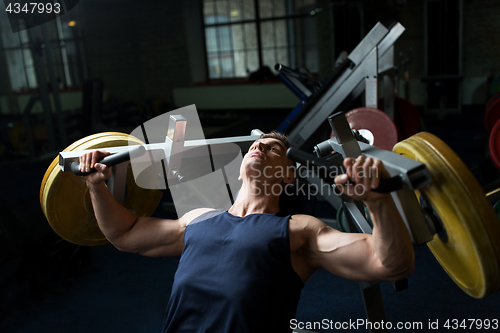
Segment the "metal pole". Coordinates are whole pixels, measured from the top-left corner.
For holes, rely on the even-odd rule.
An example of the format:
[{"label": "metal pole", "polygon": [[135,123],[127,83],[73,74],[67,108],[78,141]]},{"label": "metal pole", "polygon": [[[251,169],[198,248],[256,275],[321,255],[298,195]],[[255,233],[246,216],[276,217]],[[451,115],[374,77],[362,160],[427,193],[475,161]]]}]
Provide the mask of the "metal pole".
[{"label": "metal pole", "polygon": [[56,146],[56,140],[53,126],[52,121],[52,110],[50,102],[49,93],[47,88],[47,84],[44,73],[44,68],[42,62],[42,52],[45,46],[38,38],[34,39],[32,28],[28,30],[30,38],[30,44],[35,70],[37,83],[40,94],[45,115],[45,120],[47,127],[49,137],[48,148],[49,151],[54,150]]},{"label": "metal pole", "polygon": [[[458,75],[462,76],[463,57],[463,0],[459,0],[458,6],[459,16],[458,42]],[[458,96],[458,105],[459,113],[461,113],[462,109],[462,97],[463,85],[462,80],[460,83],[459,81],[458,91],[459,89]]]},{"label": "metal pole", "polygon": [[254,0],[256,25],[257,39],[257,43],[259,50],[258,54],[259,58],[259,70],[263,65],[262,53],[261,36],[260,19],[259,4],[259,0]]},{"label": "metal pole", "polygon": [[[291,67],[294,68],[296,67],[296,51],[294,46],[295,44],[295,31],[294,29],[295,25],[293,19],[286,19],[287,35],[288,58],[290,68]],[[290,0],[285,1],[286,15],[293,15],[293,2],[294,1]]]},{"label": "metal pole", "polygon": [[[428,5],[427,0],[423,0],[423,14],[424,20],[423,24],[424,28],[424,37],[423,42],[424,58],[423,56],[424,62],[424,74],[427,78],[429,76],[428,69]],[[429,108],[428,103],[429,96],[428,90],[429,92],[429,82],[425,82],[426,87],[424,104],[424,113],[428,113]]]},{"label": "metal pole", "polygon": [[67,146],[67,142],[66,131],[65,125],[62,113],[62,108],[60,100],[59,89],[57,79],[55,72],[55,68],[53,58],[51,52],[50,45],[50,41],[48,37],[47,31],[46,24],[42,24],[41,26],[42,35],[46,49],[46,57],[52,92],[56,115],[59,133],[60,142],[62,146]]},{"label": "metal pole", "polygon": [[[361,282],[359,283],[363,299],[365,310],[367,316],[367,320],[372,323],[378,323],[387,322],[385,311],[383,304],[383,300],[381,291],[380,286],[378,282]],[[378,329],[372,327],[367,330],[370,332],[390,332],[386,327],[381,327]]]}]

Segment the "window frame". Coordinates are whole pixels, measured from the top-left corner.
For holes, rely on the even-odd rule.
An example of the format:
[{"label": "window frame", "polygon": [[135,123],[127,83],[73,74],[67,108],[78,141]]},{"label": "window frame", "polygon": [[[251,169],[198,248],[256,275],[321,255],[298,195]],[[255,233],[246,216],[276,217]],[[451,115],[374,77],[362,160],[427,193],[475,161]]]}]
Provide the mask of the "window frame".
[{"label": "window frame", "polygon": [[[316,8],[316,1],[310,6],[312,10],[305,13],[294,14],[286,15],[274,16],[262,18],[260,14],[259,0],[253,0],[254,10],[254,19],[245,19],[234,21],[228,20],[228,22],[206,23],[206,17],[204,12],[205,0],[200,0],[203,20],[203,37],[205,54],[206,72],[207,81],[211,83],[238,82],[245,82],[248,77],[249,73],[245,76],[236,76],[236,66],[233,66],[233,76],[229,77],[224,77],[222,72],[218,78],[210,77],[210,65],[209,61],[210,55],[208,48],[206,37],[207,33],[207,28],[215,28],[226,27],[230,27],[236,25],[255,24],[257,45],[256,48],[257,52],[258,66],[256,70],[258,70],[265,66],[263,58],[265,47],[263,47],[262,37],[261,24],[265,22],[274,22],[282,20],[285,21],[286,28],[287,40],[294,39],[296,28],[295,24],[292,20],[309,18],[313,17],[318,11]],[[288,44],[283,48],[286,48],[287,56],[290,63],[285,65],[292,67],[296,67],[296,55],[298,51],[304,53],[305,45]],[[232,47],[230,51],[233,57],[233,64],[235,51]],[[275,43],[273,47],[275,51],[279,48]],[[217,47],[217,56],[219,56],[221,50]],[[274,64],[268,65],[274,72]],[[214,16],[219,15],[215,11]],[[245,47],[244,52],[249,51]],[[317,38],[315,42],[317,49]],[[312,72],[317,74],[317,70]],[[292,27],[290,30],[290,23]]]},{"label": "window frame", "polygon": [[[57,52],[54,54],[50,55],[58,78],[60,78],[64,88],[60,91],[68,91],[81,90],[84,82],[88,76],[86,69],[86,60],[84,52],[83,37],[81,37],[81,31],[80,27],[70,27],[74,31],[72,37],[65,37],[63,31],[61,17],[57,16],[54,20],[50,21],[57,34],[56,36],[45,31],[38,30],[36,39],[31,29],[23,29],[17,32],[19,40],[16,46],[4,46],[3,38],[0,37],[0,49],[7,59],[7,52],[17,51],[21,52],[20,60],[22,64],[21,66],[25,79],[25,85],[20,87],[13,86],[10,70],[8,74],[11,92],[15,94],[27,94],[38,93],[40,90],[34,62],[33,53],[40,46],[45,53],[50,52]],[[69,43],[74,43],[73,47],[76,49],[74,63],[70,64],[68,57],[67,50]],[[48,54],[44,54],[42,58],[42,68],[46,78],[50,77],[47,61]],[[24,25],[23,19],[20,19],[20,24]],[[76,18],[68,18],[70,22]],[[35,29],[43,29],[40,25]],[[38,42],[42,44],[37,46]]]}]

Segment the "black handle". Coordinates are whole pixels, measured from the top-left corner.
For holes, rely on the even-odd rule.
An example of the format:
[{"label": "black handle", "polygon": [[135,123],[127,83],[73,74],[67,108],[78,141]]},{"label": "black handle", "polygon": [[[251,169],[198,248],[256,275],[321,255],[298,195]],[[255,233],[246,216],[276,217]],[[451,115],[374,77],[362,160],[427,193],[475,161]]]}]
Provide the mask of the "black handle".
[{"label": "black handle", "polygon": [[337,174],[338,176],[339,166],[310,154],[298,149],[294,148],[289,148],[286,153],[288,158],[293,161],[301,163],[305,167],[310,170],[316,171],[321,178],[329,179],[333,180],[333,179]]},{"label": "black handle", "polygon": [[[307,168],[316,171],[321,178],[332,181],[340,167],[330,162],[295,148],[289,148],[287,151],[287,157],[291,160],[300,163]],[[372,190],[373,192],[384,193],[389,193],[401,189],[403,184],[400,175],[385,179],[381,179],[378,187]]]},{"label": "black handle", "polygon": [[[140,145],[126,151],[107,156],[102,159],[98,162],[107,166],[113,166],[126,161],[130,160],[131,154],[135,157],[142,156],[146,150],[144,146]],[[74,161],[70,163],[70,168],[73,173],[78,176],[85,176],[95,172],[97,169],[93,168],[88,172],[81,172],[79,169],[79,161]]]}]

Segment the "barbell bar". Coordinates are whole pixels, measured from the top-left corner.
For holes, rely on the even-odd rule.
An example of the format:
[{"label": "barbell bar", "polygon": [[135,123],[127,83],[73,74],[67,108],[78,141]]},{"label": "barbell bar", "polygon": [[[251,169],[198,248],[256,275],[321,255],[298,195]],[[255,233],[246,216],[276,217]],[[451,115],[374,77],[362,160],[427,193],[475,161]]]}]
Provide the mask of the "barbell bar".
[{"label": "barbell bar", "polygon": [[[359,142],[360,153],[382,160],[391,174],[404,188],[393,193],[399,193],[405,190],[416,193],[412,199],[419,203],[420,216],[407,216],[407,226],[410,221],[410,231],[414,243],[419,244],[425,241],[439,262],[450,276],[465,292],[479,299],[500,289],[500,223],[484,192],[474,177],[454,152],[438,138],[429,133],[421,132],[395,145],[394,152],[387,151]],[[113,150],[130,144],[145,145],[141,141],[127,134],[110,132],[97,134],[76,141],[60,154],[70,156],[68,162],[57,158],[51,163],[43,179],[40,191],[40,202],[44,213],[53,229],[63,238],[71,242],[82,245],[98,245],[107,243],[96,222],[85,181],[69,172],[63,172],[63,167],[83,151],[98,149]],[[149,216],[154,212],[161,198],[161,191],[140,189],[135,183],[130,167],[126,165],[126,180],[127,194],[123,205],[139,216]],[[327,140],[329,145],[340,152],[349,142],[337,140],[343,135],[337,132],[337,137]],[[246,144],[258,138],[258,132],[240,141]],[[232,142],[231,138],[211,140],[211,144]],[[423,236],[415,236],[415,226],[428,233]],[[316,148],[320,150],[325,148],[320,144]],[[200,144],[207,142],[201,139]],[[404,207],[409,206],[403,202]]]}]

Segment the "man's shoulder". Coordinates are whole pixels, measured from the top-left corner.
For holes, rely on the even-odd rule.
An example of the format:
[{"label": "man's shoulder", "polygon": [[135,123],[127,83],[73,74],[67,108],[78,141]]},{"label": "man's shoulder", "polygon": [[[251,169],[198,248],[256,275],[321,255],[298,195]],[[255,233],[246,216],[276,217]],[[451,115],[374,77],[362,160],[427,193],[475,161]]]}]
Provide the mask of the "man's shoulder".
[{"label": "man's shoulder", "polygon": [[306,237],[310,237],[314,234],[318,232],[325,227],[327,227],[327,225],[319,219],[313,216],[305,214],[295,214],[290,216],[289,225],[290,231],[294,232],[298,232]]},{"label": "man's shoulder", "polygon": [[299,223],[313,223],[311,224],[318,223],[323,223],[322,221],[315,217],[311,215],[303,214],[293,214],[290,216],[290,220],[293,220]]},{"label": "man's shoulder", "polygon": [[179,219],[181,226],[185,227],[191,223],[195,222],[199,222],[202,220],[221,214],[224,211],[212,208],[199,208],[190,211],[185,214]]}]

